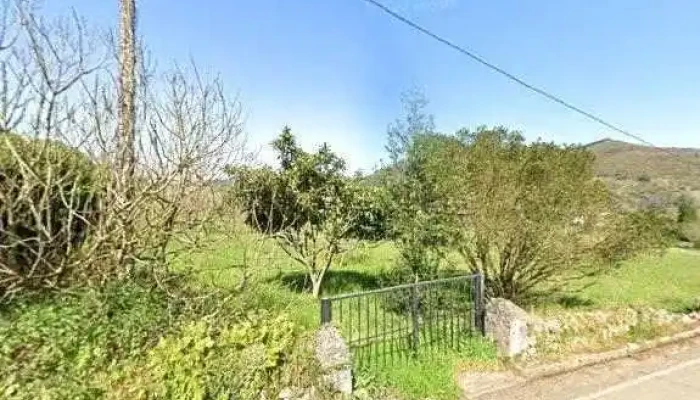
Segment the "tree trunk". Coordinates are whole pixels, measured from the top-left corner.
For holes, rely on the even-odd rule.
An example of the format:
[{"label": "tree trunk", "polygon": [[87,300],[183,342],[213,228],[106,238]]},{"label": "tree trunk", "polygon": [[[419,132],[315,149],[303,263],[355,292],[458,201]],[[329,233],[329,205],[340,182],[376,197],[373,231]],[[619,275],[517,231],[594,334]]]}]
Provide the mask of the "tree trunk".
[{"label": "tree trunk", "polygon": [[114,199],[116,203],[112,205],[117,210],[121,233],[118,245],[118,262],[130,264],[130,259],[133,224],[133,216],[131,205],[134,195],[134,179],[136,159],[135,148],[135,120],[136,116],[135,105],[136,75],[136,9],[135,0],[120,0],[120,33],[119,56],[120,71],[118,81],[118,119],[117,136],[116,175],[114,183]]},{"label": "tree trunk", "polygon": [[329,260],[325,267],[320,271],[316,274],[310,273],[310,278],[312,282],[312,293],[315,298],[319,298],[322,293],[322,284],[326,273],[329,269],[331,260]]},{"label": "tree trunk", "polygon": [[312,282],[312,294],[315,298],[319,298],[321,294],[322,280],[323,279],[318,279],[317,277],[313,277],[311,278]]}]

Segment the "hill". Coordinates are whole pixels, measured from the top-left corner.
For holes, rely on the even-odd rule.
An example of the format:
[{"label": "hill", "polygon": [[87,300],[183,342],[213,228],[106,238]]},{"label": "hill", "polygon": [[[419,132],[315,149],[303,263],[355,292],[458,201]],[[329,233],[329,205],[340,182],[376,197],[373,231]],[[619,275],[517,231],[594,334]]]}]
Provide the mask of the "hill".
[{"label": "hill", "polygon": [[607,182],[625,206],[637,208],[651,205],[666,208],[671,208],[678,197],[683,193],[693,197],[700,204],[700,149],[686,148],[657,148],[608,139],[604,139],[585,146],[596,155],[596,174]]}]

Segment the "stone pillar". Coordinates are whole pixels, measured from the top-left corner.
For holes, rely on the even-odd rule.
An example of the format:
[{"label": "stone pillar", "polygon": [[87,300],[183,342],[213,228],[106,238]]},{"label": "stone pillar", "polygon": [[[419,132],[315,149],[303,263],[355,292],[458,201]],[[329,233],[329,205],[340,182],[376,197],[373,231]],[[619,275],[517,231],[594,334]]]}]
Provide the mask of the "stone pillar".
[{"label": "stone pillar", "polygon": [[347,394],[351,394],[353,389],[352,363],[349,349],[344,339],[337,328],[330,324],[324,324],[316,334],[315,351],[316,358],[323,370],[324,379],[333,389],[341,393]]},{"label": "stone pillar", "polygon": [[528,325],[530,318],[527,312],[508,300],[499,298],[493,298],[486,304],[485,331],[486,335],[494,340],[501,355],[507,357],[513,357],[526,351],[529,345],[528,334]]}]

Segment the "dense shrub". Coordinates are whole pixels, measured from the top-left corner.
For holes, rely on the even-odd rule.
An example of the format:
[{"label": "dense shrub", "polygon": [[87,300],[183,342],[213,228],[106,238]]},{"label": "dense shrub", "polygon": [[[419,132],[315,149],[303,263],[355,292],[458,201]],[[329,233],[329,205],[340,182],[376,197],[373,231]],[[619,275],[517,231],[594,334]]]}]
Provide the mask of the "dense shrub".
[{"label": "dense shrub", "polygon": [[282,367],[291,362],[290,357],[297,342],[297,327],[284,315],[273,316],[263,312],[248,315],[237,323],[220,329],[202,320],[190,322],[178,333],[164,337],[148,354],[145,361],[130,369],[120,387],[127,388],[121,397],[128,398],[171,399],[202,399],[257,398],[263,390],[275,392],[283,384],[290,384],[304,374],[289,375],[284,373]]},{"label": "dense shrub", "polygon": [[228,195],[228,199],[234,207],[243,210],[246,224],[263,233],[271,234],[279,231],[292,222],[286,220],[287,209],[293,206],[295,200],[292,192],[285,187],[275,171],[269,167],[259,168],[242,167],[236,168],[230,167],[226,170],[232,178],[232,184]]},{"label": "dense shrub", "polygon": [[103,393],[105,388],[98,378],[100,373],[104,373],[121,361],[137,355],[145,349],[155,344],[157,336],[166,332],[170,315],[166,299],[163,295],[136,285],[107,286],[100,291],[90,290],[67,296],[52,295],[39,300],[19,299],[0,316],[0,335],[3,339],[0,345],[0,392],[8,399],[25,399],[94,398]]},{"label": "dense shrub", "polygon": [[700,248],[700,222],[696,222],[692,223],[683,223],[679,224],[677,232],[678,239],[684,242],[689,243],[695,248]]},{"label": "dense shrub", "polygon": [[697,221],[697,209],[693,198],[687,195],[681,195],[677,202],[678,212],[678,223],[691,223]]},{"label": "dense shrub", "polygon": [[611,228],[603,241],[599,242],[594,248],[594,259],[601,262],[615,264],[645,252],[652,252],[664,249],[672,244],[675,234],[674,223],[668,216],[656,210],[644,210],[622,213],[611,220]]},{"label": "dense shrub", "polygon": [[76,253],[88,234],[90,224],[96,219],[99,190],[98,170],[88,157],[76,150],[57,142],[28,138],[14,134],[2,133],[0,140],[0,295],[24,288],[34,288],[54,284],[69,272],[67,261]]},{"label": "dense shrub", "polygon": [[[597,273],[640,252],[665,246],[672,227],[658,211],[653,209],[634,213],[620,213],[616,208],[609,189],[594,174],[595,156],[583,147],[540,142],[528,143],[520,133],[501,127],[481,127],[474,131],[463,129],[452,135],[427,135],[421,140],[414,140],[416,151],[423,155],[420,166],[434,191],[432,206],[423,208],[425,214],[443,217],[443,224],[454,249],[458,251],[471,271],[484,273],[488,291],[492,295],[522,302],[532,300],[542,285],[551,285],[552,291],[566,287],[566,282]],[[409,213],[409,222],[423,218],[421,211]],[[434,231],[439,223],[424,224]],[[424,197],[426,190],[418,191]]]},{"label": "dense shrub", "polygon": [[353,198],[354,208],[358,211],[349,234],[356,239],[373,241],[393,239],[393,234],[391,224],[391,218],[393,211],[389,192],[385,187],[369,185],[361,183],[356,183],[353,187]]},{"label": "dense shrub", "polygon": [[447,197],[438,192],[439,181],[429,174],[426,165],[436,148],[440,148],[450,140],[436,134],[428,134],[414,136],[396,173],[386,181],[391,195],[393,211],[392,221],[392,229],[401,250],[395,265],[398,275],[410,273],[411,280],[427,280],[436,278],[440,264],[444,257],[450,238],[451,228],[448,223],[447,212]]},{"label": "dense shrub", "polygon": [[23,297],[6,307],[0,317],[0,398],[13,400],[54,399],[208,399],[253,398],[264,389],[274,397],[283,386],[307,387],[314,383],[315,369],[309,346],[304,347],[300,328],[284,315],[267,313],[263,310],[247,314],[240,313],[241,303],[231,308],[221,301],[221,296],[209,296],[205,302],[173,300],[160,291],[146,288],[136,283],[111,284],[99,289],[86,289],[70,295],[52,295],[31,299]]}]

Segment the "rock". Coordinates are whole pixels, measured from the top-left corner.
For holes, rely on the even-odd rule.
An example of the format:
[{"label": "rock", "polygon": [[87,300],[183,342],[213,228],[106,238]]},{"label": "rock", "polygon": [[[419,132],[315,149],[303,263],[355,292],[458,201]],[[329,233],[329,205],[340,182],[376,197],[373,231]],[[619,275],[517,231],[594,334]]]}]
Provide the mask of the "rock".
[{"label": "rock", "polygon": [[494,298],[489,301],[486,306],[486,312],[485,325],[486,335],[494,340],[501,355],[508,357],[513,357],[524,352],[529,347],[528,328],[528,323],[531,319],[527,312],[508,300],[499,298]]},{"label": "rock", "polygon": [[281,400],[291,400],[296,399],[297,396],[299,392],[299,388],[287,387],[283,389],[279,392],[278,399]]},{"label": "rock", "polygon": [[349,349],[339,330],[331,324],[325,324],[319,330],[316,335],[315,344],[315,352],[316,358],[324,372],[324,381],[337,391],[346,394],[352,394],[352,368],[351,357]]},{"label": "rock", "polygon": [[323,369],[330,369],[347,366],[351,364],[350,351],[344,339],[337,328],[330,324],[326,324],[317,332],[316,336],[315,351],[316,357]]},{"label": "rock", "polygon": [[687,324],[692,324],[696,322],[696,319],[695,319],[689,315],[684,315],[682,318],[682,323]]},{"label": "rock", "polygon": [[332,371],[325,374],[323,378],[325,383],[331,387],[335,390],[341,393],[347,394],[351,394],[353,389],[352,381],[353,382],[352,372],[349,366],[341,369]]}]

